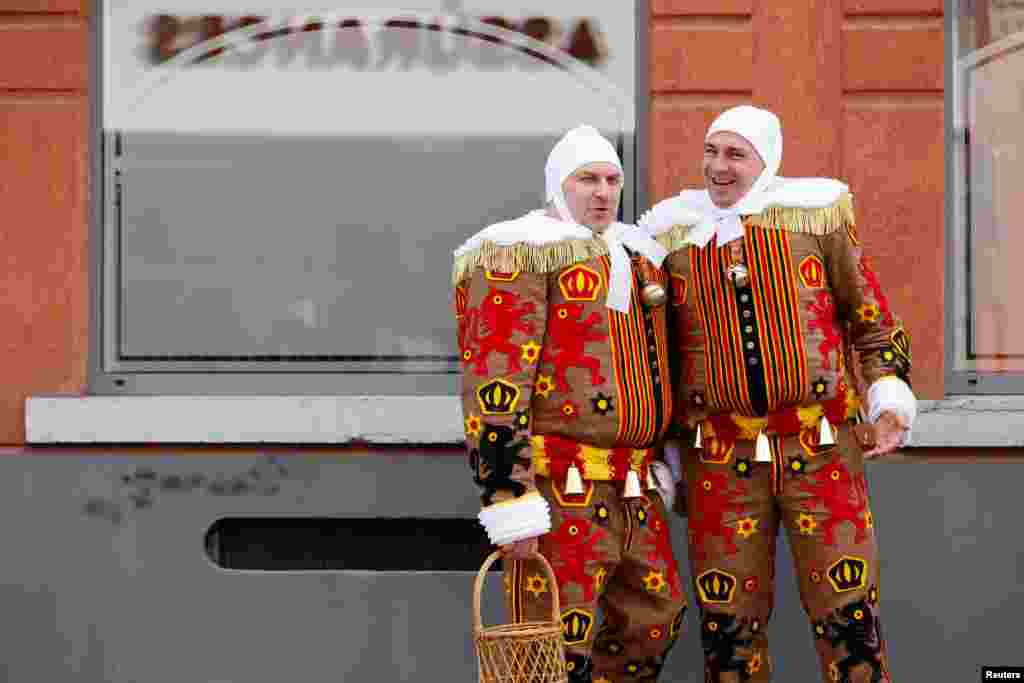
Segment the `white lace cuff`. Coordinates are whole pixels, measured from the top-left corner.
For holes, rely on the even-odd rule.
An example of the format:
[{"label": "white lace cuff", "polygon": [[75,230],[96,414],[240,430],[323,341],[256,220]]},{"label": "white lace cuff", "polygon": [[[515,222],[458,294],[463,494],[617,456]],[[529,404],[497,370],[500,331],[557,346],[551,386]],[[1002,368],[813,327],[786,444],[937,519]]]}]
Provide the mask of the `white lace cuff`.
[{"label": "white lace cuff", "polygon": [[680,454],[680,445],[678,441],[674,440],[667,440],[664,445],[664,461],[671,470],[673,483],[677,483],[681,481],[683,477],[683,473]]},{"label": "white lace cuff", "polygon": [[917,413],[917,400],[909,386],[900,378],[893,376],[886,376],[877,380],[869,387],[867,395],[868,421],[872,423],[876,422],[881,414],[886,411],[891,411],[902,419],[907,428],[903,440],[904,444],[909,443],[912,429]]},{"label": "white lace cuff", "polygon": [[650,464],[656,488],[664,503],[667,510],[671,511],[675,498],[675,482],[669,466],[663,462],[656,461]]},{"label": "white lace cuff", "polygon": [[477,518],[485,528],[493,545],[503,545],[542,535],[550,531],[551,527],[549,504],[538,492],[534,491],[519,497],[496,503],[481,510]]}]

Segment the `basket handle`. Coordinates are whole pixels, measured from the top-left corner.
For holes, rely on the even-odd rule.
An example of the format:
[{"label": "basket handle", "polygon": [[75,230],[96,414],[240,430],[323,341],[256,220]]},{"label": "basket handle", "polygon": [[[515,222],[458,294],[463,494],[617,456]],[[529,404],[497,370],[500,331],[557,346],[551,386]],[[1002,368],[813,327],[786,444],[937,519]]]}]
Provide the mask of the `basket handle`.
[{"label": "basket handle", "polygon": [[[473,624],[475,633],[481,632],[483,628],[481,613],[481,607],[483,582],[490,567],[498,558],[505,554],[499,549],[491,553],[486,559],[477,574],[474,585],[473,602]],[[543,555],[535,551],[532,556],[538,560],[548,577],[550,583],[552,596],[552,608],[551,619],[553,623],[560,623],[560,616],[561,610],[557,579],[549,562]]]}]

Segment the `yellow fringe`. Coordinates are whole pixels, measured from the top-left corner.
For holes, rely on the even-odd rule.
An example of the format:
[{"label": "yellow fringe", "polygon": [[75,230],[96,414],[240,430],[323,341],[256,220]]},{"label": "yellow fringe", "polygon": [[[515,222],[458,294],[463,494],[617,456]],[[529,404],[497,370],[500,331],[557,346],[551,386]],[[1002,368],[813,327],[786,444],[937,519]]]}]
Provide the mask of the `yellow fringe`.
[{"label": "yellow fringe", "polygon": [[770,206],[760,213],[749,218],[750,224],[761,227],[783,229],[790,232],[804,233],[816,235],[825,235],[855,224],[855,220],[852,197],[849,193],[845,193],[830,206],[818,209],[809,209],[792,207]]},{"label": "yellow fringe", "polygon": [[544,273],[553,272],[577,263],[608,254],[606,243],[598,238],[564,240],[548,245],[534,245],[526,244],[502,245],[489,241],[484,241],[479,248],[466,253],[456,258],[453,270],[452,283],[456,285],[478,268],[507,273],[517,271],[521,272]]},{"label": "yellow fringe", "polygon": [[[455,261],[451,284],[456,285],[478,268],[502,272],[518,272],[548,273],[607,254],[607,245],[599,238],[560,241],[549,245],[533,245],[527,244],[501,245],[485,240],[479,248],[461,255]],[[830,206],[817,209],[775,206],[768,207],[760,213],[747,218],[751,225],[817,235],[826,235],[855,224],[852,196],[846,192]],[[654,238],[671,253],[685,246],[686,239],[693,225],[677,225]]]},{"label": "yellow fringe", "polygon": [[686,246],[686,239],[693,226],[689,225],[675,225],[667,231],[659,234],[654,238],[670,253]]}]

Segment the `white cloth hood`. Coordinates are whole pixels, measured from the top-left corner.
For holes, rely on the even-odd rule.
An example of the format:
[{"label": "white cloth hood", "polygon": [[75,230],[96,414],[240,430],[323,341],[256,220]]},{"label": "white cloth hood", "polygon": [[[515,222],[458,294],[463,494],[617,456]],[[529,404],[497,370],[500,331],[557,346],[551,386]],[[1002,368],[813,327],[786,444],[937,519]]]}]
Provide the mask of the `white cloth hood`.
[{"label": "white cloth hood", "polygon": [[605,162],[614,165],[623,173],[621,160],[612,144],[593,127],[588,125],[581,125],[567,132],[551,150],[545,166],[546,200],[553,202],[560,217],[566,222],[575,222],[569,211],[562,187],[565,180],[579,168],[590,163]]},{"label": "white cloth hood", "polygon": [[705,140],[716,133],[726,131],[742,136],[753,146],[765,164],[765,168],[747,193],[731,207],[721,208],[714,204],[707,190],[684,190],[678,197],[659,204],[658,216],[646,215],[638,222],[650,233],[663,229],[667,217],[677,213],[688,218],[697,217],[696,226],[687,237],[688,242],[703,247],[716,235],[719,246],[743,236],[741,216],[759,214],[770,206],[779,206],[805,208],[820,208],[831,205],[849,188],[837,180],[822,178],[805,178],[787,179],[776,175],[781,165],[783,142],[780,119],[773,113],[747,104],[726,110],[713,121],[706,134]]}]

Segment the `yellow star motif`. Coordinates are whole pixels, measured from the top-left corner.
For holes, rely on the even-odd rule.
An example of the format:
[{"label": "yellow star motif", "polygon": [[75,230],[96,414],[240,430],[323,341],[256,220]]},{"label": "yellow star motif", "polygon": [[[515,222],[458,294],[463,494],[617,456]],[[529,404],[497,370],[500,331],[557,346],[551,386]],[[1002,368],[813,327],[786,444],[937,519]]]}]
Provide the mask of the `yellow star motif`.
[{"label": "yellow star motif", "polygon": [[862,322],[875,322],[878,318],[880,314],[878,306],[872,303],[866,303],[857,308],[857,314]]},{"label": "yellow star motif", "polygon": [[661,591],[666,585],[662,574],[653,570],[652,570],[641,580],[643,580],[645,587],[648,591],[656,593]]},{"label": "yellow star motif", "polygon": [[535,575],[528,577],[526,591],[539,598],[543,594],[547,592],[547,579],[538,575]]},{"label": "yellow star motif", "polygon": [[817,524],[813,516],[806,513],[800,513],[798,520],[798,526],[800,533],[807,535],[812,535]]},{"label": "yellow star motif", "polygon": [[747,664],[747,670],[748,674],[752,674],[756,673],[761,670],[762,662],[762,657],[760,651],[754,653],[753,657],[751,659]]},{"label": "yellow star motif", "polygon": [[529,364],[533,364],[539,356],[540,346],[532,340],[521,346],[522,356],[522,360],[526,361]]},{"label": "yellow star motif", "polygon": [[740,537],[747,538],[756,533],[759,520],[749,517],[737,520],[737,532]]},{"label": "yellow star motif", "polygon": [[738,462],[736,466],[738,471],[741,473],[746,473],[748,470],[749,465],[745,462]]},{"label": "yellow star motif", "polygon": [[538,395],[543,398],[547,398],[553,390],[554,388],[553,382],[551,377],[543,375],[539,375],[535,385],[535,390]]},{"label": "yellow star motif", "polygon": [[465,427],[467,435],[475,437],[480,437],[481,423],[479,416],[472,415],[465,420]]}]

